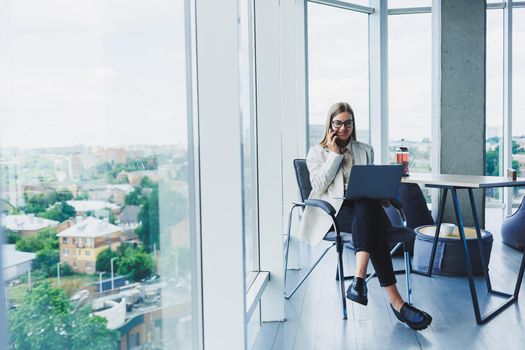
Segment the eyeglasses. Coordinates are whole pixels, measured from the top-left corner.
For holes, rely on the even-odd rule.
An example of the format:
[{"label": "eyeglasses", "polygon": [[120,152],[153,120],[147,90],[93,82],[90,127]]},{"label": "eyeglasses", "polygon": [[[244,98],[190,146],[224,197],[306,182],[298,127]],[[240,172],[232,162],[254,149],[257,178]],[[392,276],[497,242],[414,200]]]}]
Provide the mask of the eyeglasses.
[{"label": "eyeglasses", "polygon": [[353,126],[354,125],[354,121],[353,119],[349,119],[345,121],[344,122],[339,120],[335,120],[331,122],[332,127],[338,129],[342,127],[343,125],[344,124],[346,128],[349,128]]}]

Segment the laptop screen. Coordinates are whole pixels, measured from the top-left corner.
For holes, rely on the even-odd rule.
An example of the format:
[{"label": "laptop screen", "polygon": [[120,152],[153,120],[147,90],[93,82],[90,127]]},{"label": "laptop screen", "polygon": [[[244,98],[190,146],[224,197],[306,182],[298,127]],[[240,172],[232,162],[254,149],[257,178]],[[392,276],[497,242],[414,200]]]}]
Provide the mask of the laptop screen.
[{"label": "laptop screen", "polygon": [[397,198],[399,187],[402,175],[403,165],[354,165],[351,170],[349,182],[345,197],[347,199],[360,199],[365,198],[380,199]]}]

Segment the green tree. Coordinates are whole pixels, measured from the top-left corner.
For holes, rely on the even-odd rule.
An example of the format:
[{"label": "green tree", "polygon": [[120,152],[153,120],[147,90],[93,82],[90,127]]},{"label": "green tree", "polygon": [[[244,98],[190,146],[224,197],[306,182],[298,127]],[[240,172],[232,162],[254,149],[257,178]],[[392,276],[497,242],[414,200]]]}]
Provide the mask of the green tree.
[{"label": "green tree", "polygon": [[25,212],[28,213],[39,213],[43,212],[48,208],[48,204],[46,198],[43,194],[38,194],[30,196],[25,193],[24,192],[24,196],[26,204]]},{"label": "green tree", "polygon": [[117,217],[116,216],[113,212],[113,211],[110,210],[109,212],[109,216],[108,220],[110,224],[116,225],[117,221]]},{"label": "green tree", "polygon": [[525,149],[521,148],[518,142],[513,140],[512,143],[512,153],[515,154],[525,153]]},{"label": "green tree", "polygon": [[147,176],[145,176],[141,178],[140,183],[140,187],[143,188],[153,188],[157,186],[157,184]]},{"label": "green tree", "polygon": [[27,293],[23,302],[11,315],[10,329],[11,343],[13,349],[45,350],[52,349],[80,350],[85,349],[115,349],[117,344],[118,332],[107,329],[107,320],[91,314],[89,308],[83,308],[76,310],[69,302],[67,297],[62,289],[52,287],[50,283],[46,282],[37,286]]},{"label": "green tree", "polygon": [[7,239],[7,243],[10,244],[16,244],[17,241],[21,239],[21,238],[18,232],[10,230],[6,228],[3,228],[3,233]]},{"label": "green tree", "polygon": [[142,248],[135,248],[129,247],[125,250],[125,254],[120,258],[118,272],[120,275],[124,275],[128,276],[131,280],[136,281],[149,277],[152,273],[153,261],[151,255],[143,250]]},{"label": "green tree", "polygon": [[75,200],[88,200],[89,198],[89,196],[87,192],[83,191],[84,192],[79,192],[75,198]]},{"label": "green tree", "polygon": [[142,190],[142,188],[136,188],[135,190],[127,195],[126,194],[125,200],[125,204],[128,205],[141,205],[143,200],[143,196],[141,192]]},{"label": "green tree", "polygon": [[73,198],[73,196],[72,192],[66,189],[62,189],[56,192],[55,193],[55,199],[54,197],[55,202],[63,202],[74,199]]},{"label": "green tree", "polygon": [[107,320],[102,317],[92,315],[88,306],[76,311],[72,316],[72,321],[71,325],[74,330],[71,335],[71,350],[78,350],[93,349],[100,350],[113,350],[117,348],[118,332],[107,329]]},{"label": "green tree", "polygon": [[43,249],[47,246],[53,249],[58,249],[59,245],[58,237],[56,235],[56,228],[46,228],[39,231],[35,236],[31,236],[22,238],[16,242],[16,249],[20,251],[31,252],[37,252]]},{"label": "green tree", "polygon": [[[154,243],[160,250],[159,238],[160,234],[159,213],[159,197],[158,186],[155,186],[142,206],[139,215],[139,220],[142,224],[135,230],[147,251],[152,251]],[[164,219],[163,224],[166,227],[172,227],[188,217],[188,202],[186,197],[178,191],[170,190],[163,186],[162,199],[163,197],[162,215]]]},{"label": "green tree", "polygon": [[37,236],[29,236],[31,237],[26,237],[19,239],[16,243],[16,250],[26,252],[36,252],[39,250],[43,249],[43,242],[41,242],[35,237]]},{"label": "green tree", "polygon": [[45,272],[48,277],[56,275],[57,264],[60,260],[59,249],[54,249],[48,245],[41,250],[36,253],[36,258],[34,264],[34,269],[41,269]]},{"label": "green tree", "polygon": [[47,282],[36,287],[31,291],[27,293],[24,301],[16,311],[12,313],[11,322],[11,340],[14,349],[27,349],[36,350],[59,349],[69,349],[71,346],[67,335],[70,330],[68,326],[70,323],[70,306],[67,298],[64,292],[60,289],[54,288]]},{"label": "green tree", "polygon": [[[499,176],[499,145],[492,150],[486,151],[486,171],[487,175],[492,176]],[[520,165],[518,161],[514,160],[512,162],[512,169],[516,170],[518,177],[520,174]],[[525,150],[520,148],[517,142],[513,141],[513,155]]]},{"label": "green tree", "polygon": [[499,174],[499,146],[497,146],[496,149],[487,151],[486,154],[486,174],[490,176],[498,176]]},{"label": "green tree", "polygon": [[[98,271],[103,272],[101,271],[110,272],[111,270],[111,259],[115,257],[118,257],[120,255],[118,253],[113,251],[109,248],[108,248],[99,253],[97,257],[96,264],[96,271]],[[118,259],[114,261],[114,268],[117,272],[118,268],[119,259]]]},{"label": "green tree", "polygon": [[42,216],[47,219],[62,222],[72,217],[76,217],[76,213],[75,209],[64,201],[59,203],[58,203],[53,206],[46,211]]},{"label": "green tree", "polygon": [[159,226],[159,213],[158,192],[158,188],[155,188],[150,194],[145,202],[142,206],[139,215],[139,221],[141,222],[141,226],[136,229],[136,232],[146,249],[151,250],[154,244],[159,248],[159,237],[160,233]]},{"label": "green tree", "polygon": [[64,203],[64,202],[73,198],[73,196],[71,192],[65,189],[58,191],[49,191],[49,192],[30,195],[26,192],[24,192],[24,198],[26,205],[25,212],[28,213],[36,213],[36,214],[45,212],[48,208],[52,206],[58,202]]}]

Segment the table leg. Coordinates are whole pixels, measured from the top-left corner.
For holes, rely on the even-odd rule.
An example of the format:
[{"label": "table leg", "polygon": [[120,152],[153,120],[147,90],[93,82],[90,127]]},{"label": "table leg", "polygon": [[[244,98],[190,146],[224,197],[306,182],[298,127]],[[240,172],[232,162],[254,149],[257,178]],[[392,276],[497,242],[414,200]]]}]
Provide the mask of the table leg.
[{"label": "table leg", "polygon": [[[473,306],[477,324],[482,324],[486,323],[504,310],[518,300],[518,296],[525,269],[525,252],[523,256],[514,292],[514,294],[510,294],[498,291],[492,289],[487,269],[484,265],[484,271],[489,293],[507,298],[502,304],[492,310],[484,316],[481,315],[475,285],[471,259],[464,231],[464,227],[460,211],[459,202],[456,189],[452,188],[452,197],[461,240],[462,240],[466,261],[469,284]],[[481,235],[473,198],[469,192],[469,194],[471,201],[471,208],[473,212],[476,228],[478,242],[481,248]],[[484,264],[484,258],[482,250],[480,248],[482,263]]]},{"label": "table leg", "polygon": [[480,324],[481,318],[476,290],[475,285],[472,266],[468,247],[466,239],[464,232],[464,227],[461,215],[459,201],[456,188],[452,188],[451,192],[459,233],[461,241],[462,240],[465,257],[469,284],[473,306],[477,323]]},{"label": "table leg", "polygon": [[519,294],[521,283],[522,280],[524,275],[525,269],[525,250],[524,252],[521,263],[520,270],[518,276],[518,281],[515,287],[514,294],[513,294],[517,301],[517,299]]},{"label": "table leg", "polygon": [[481,261],[483,271],[485,278],[487,288],[487,292],[492,293],[492,288],[491,283],[488,271],[488,265],[484,256],[482,241],[481,230],[479,220],[473,195],[473,192],[471,188],[469,188],[468,191],[471,209],[475,225],[476,232]]},{"label": "table leg", "polygon": [[434,237],[432,249],[430,258],[428,270],[426,276],[431,277],[435,256],[437,246],[439,237],[440,230],[440,226],[441,226],[446,198],[448,190],[447,188],[444,188],[443,191],[438,213],[438,218],[436,224],[435,236]]}]

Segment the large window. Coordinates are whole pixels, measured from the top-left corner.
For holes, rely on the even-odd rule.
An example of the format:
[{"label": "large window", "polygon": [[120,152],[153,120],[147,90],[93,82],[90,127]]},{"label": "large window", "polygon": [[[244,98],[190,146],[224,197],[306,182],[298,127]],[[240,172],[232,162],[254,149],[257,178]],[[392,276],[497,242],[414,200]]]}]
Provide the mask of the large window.
[{"label": "large window", "polygon": [[243,213],[245,244],[245,257],[246,287],[249,288],[259,270],[259,249],[257,195],[257,164],[255,98],[254,51],[253,0],[244,0],[240,3],[240,49],[239,53],[240,71],[240,83],[242,126],[243,181]]},{"label": "large window", "polygon": [[195,224],[190,218],[193,191],[191,130],[188,115],[188,59],[184,1],[59,1],[18,0],[1,2],[0,21],[0,134],[1,198],[7,206],[1,222],[9,242],[2,246],[12,348],[85,349],[125,349],[129,348],[184,349],[195,347],[197,315],[192,312],[197,301],[192,264],[195,248],[192,237]]},{"label": "large window", "polygon": [[[487,10],[486,59],[486,175],[493,176],[498,176],[502,175],[503,163],[503,144],[504,140],[503,133],[503,28],[503,10],[498,9],[496,10]],[[502,203],[502,189],[486,189],[486,198],[487,204]]]},{"label": "large window", "polygon": [[[431,172],[431,166],[431,74],[431,13],[424,14],[392,15],[388,17],[389,37],[388,36],[389,89],[389,159],[391,163],[395,162],[395,149],[403,144],[410,149],[409,172]],[[424,189],[429,202],[428,190]]]},{"label": "large window", "polygon": [[[525,101],[523,97],[525,94],[525,35],[525,8],[518,8],[513,10],[513,77],[513,106],[512,135],[513,141],[512,154],[512,167],[516,169],[521,177],[525,177]],[[525,195],[525,189],[515,189],[514,196],[512,202],[512,207],[516,208],[519,204]]]},{"label": "large window", "polygon": [[368,40],[368,16],[369,15],[313,3],[308,3],[308,34],[308,74],[309,96],[309,143],[310,147],[320,142],[323,136],[324,126],[328,109],[334,102],[346,101],[353,107],[355,114],[357,137],[359,141],[369,143],[369,113]]},{"label": "large window", "polygon": [[388,7],[391,8],[406,8],[425,7],[430,7],[432,4],[432,0],[388,0]]}]

